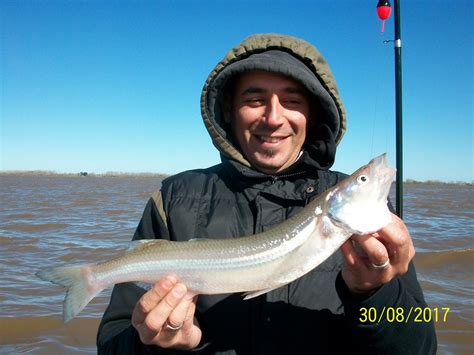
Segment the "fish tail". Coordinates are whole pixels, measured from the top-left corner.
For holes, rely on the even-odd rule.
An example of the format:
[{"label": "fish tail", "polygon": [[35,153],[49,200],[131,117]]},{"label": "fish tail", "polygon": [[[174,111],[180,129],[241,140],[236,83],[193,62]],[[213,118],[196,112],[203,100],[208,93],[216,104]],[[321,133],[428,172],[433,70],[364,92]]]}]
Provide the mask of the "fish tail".
[{"label": "fish tail", "polygon": [[63,317],[64,323],[68,322],[74,317],[99,293],[104,289],[104,287],[94,284],[91,277],[91,265],[81,265],[83,266],[63,267],[55,268],[38,271],[36,274],[40,279],[54,283],[63,286],[67,288],[63,306]]}]

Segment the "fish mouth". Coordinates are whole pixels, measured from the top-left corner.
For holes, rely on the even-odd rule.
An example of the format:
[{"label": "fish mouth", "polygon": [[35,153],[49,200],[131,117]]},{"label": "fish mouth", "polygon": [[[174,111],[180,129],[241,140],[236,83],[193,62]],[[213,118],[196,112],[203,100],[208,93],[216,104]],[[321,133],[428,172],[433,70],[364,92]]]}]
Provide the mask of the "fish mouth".
[{"label": "fish mouth", "polygon": [[386,152],[372,159],[368,164],[368,165],[372,165],[376,167],[377,168],[389,168],[387,156]]},{"label": "fish mouth", "polygon": [[388,196],[392,184],[395,180],[396,174],[396,169],[389,166],[388,163],[387,154],[385,153],[371,160],[369,164],[374,166],[374,170],[377,171],[378,179],[381,181],[379,199],[382,200],[386,200]]}]

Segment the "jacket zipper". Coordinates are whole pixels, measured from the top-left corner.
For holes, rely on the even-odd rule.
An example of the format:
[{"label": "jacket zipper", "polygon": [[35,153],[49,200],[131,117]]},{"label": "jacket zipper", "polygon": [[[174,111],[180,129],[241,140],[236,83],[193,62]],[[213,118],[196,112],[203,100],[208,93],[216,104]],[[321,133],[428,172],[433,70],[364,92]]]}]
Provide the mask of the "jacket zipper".
[{"label": "jacket zipper", "polygon": [[279,180],[283,178],[287,178],[296,176],[301,175],[307,172],[305,171],[302,171],[298,172],[289,174],[279,175],[271,175],[270,177],[272,181],[272,184],[276,183]]}]

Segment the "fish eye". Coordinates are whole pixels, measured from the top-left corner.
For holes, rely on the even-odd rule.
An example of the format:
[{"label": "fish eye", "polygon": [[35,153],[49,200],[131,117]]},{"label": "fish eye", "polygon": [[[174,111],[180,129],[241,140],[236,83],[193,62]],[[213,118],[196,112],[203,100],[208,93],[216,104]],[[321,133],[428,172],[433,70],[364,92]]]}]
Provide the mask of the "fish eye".
[{"label": "fish eye", "polygon": [[368,176],[364,175],[360,175],[357,179],[358,182],[360,183],[364,183],[368,181],[368,179],[369,181]]}]

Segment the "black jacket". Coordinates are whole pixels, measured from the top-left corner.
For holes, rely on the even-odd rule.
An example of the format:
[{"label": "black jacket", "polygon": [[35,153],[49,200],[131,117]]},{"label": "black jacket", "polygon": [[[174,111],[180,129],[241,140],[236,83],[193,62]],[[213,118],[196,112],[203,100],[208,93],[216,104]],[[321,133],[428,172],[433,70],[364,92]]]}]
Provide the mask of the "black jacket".
[{"label": "black jacket", "polygon": [[[426,307],[413,265],[406,274],[385,285],[369,298],[361,300],[351,297],[340,275],[342,256],[338,251],[313,271],[288,285],[246,302],[240,294],[209,296],[199,295],[196,314],[203,332],[203,338],[196,352],[204,354],[294,354],[357,353],[429,354],[436,352],[436,339],[432,323],[397,323],[395,319],[383,317],[380,322],[361,322],[363,309],[375,308],[380,315],[382,310],[403,308],[407,312],[412,307]],[[319,193],[336,184],[344,175],[340,173],[315,169],[311,159],[306,153],[284,176],[270,176],[259,173],[236,162],[224,159],[222,164],[207,169],[188,171],[164,180],[160,191],[148,203],[133,239],[158,238],[174,240],[185,240],[193,238],[231,238],[261,232],[283,221],[298,211]],[[115,285],[110,303],[101,322],[97,340],[99,353],[119,354],[144,353],[181,353],[141,344],[137,334],[130,322],[131,314],[138,299],[146,291],[133,284]]]},{"label": "black jacket", "polygon": [[[222,156],[222,163],[208,169],[185,172],[164,180],[161,189],[148,203],[133,239],[158,238],[174,240],[186,240],[194,238],[233,238],[265,231],[296,213],[318,194],[336,184],[345,175],[328,170],[334,162],[336,147],[346,131],[346,114],[334,78],[327,62],[316,48],[303,40],[289,36],[273,34],[261,34],[251,36],[229,51],[208,76],[201,95],[201,111],[204,123],[215,146]],[[203,332],[201,344],[194,352],[205,354],[283,354],[368,353],[424,354],[435,353],[436,339],[432,323],[397,323],[394,317],[380,317],[380,322],[364,322],[364,311],[371,312],[370,319],[374,318],[374,310],[377,314],[398,312],[426,306],[413,266],[402,276],[383,286],[368,299],[354,299],[349,293],[340,275],[342,260],[341,252],[336,252],[328,260],[306,275],[286,286],[245,302],[240,295],[199,296],[196,315]],[[263,70],[277,72],[300,82],[307,90],[311,109],[303,156],[278,176],[269,176],[256,171],[235,143],[226,116],[225,93],[233,77],[244,70]],[[101,322],[97,340],[99,353],[123,354],[156,353],[181,353],[142,345],[130,321],[134,306],[145,290],[133,284],[115,285],[110,303]],[[294,57],[281,62],[256,60],[263,52],[279,50]],[[296,59],[302,62],[292,67],[286,65]]]}]

